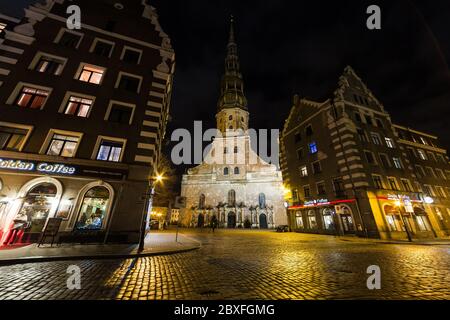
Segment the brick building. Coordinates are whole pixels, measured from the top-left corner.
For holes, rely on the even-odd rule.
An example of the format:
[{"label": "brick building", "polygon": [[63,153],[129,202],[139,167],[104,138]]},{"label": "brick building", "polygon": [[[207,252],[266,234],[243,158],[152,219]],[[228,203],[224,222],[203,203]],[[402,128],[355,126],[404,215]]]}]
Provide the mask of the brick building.
[{"label": "brick building", "polygon": [[0,15],[0,158],[0,245],[21,242],[33,242],[38,239],[49,218],[58,217],[63,219],[59,231],[61,235],[86,234],[101,242],[105,234],[110,234],[110,240],[132,242],[137,241],[144,210],[147,186],[157,164],[168,118],[174,68],[174,54],[168,37],[161,29],[155,9],[141,0],[124,1],[101,0],[97,1],[81,0],[76,2],[81,8],[81,29],[68,30],[66,8],[75,3],[62,0],[48,0],[43,4],[37,2],[26,9],[24,18],[18,19]]},{"label": "brick building", "polygon": [[291,191],[290,198],[289,217],[291,229],[301,232],[339,235],[350,234],[386,239],[424,238],[447,237],[450,233],[450,168],[446,150],[440,148],[435,136],[393,124],[388,112],[349,66],[340,78],[338,87],[331,98],[323,102],[318,102],[296,96],[289,116],[286,121],[281,140],[281,165],[285,184]]}]

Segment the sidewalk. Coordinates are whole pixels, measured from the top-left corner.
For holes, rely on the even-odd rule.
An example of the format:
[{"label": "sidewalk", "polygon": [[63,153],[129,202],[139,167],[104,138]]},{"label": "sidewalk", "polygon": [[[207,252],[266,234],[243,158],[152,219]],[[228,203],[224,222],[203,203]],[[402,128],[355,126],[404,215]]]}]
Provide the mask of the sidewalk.
[{"label": "sidewalk", "polygon": [[396,244],[413,245],[436,246],[434,245],[445,246],[450,246],[450,238],[446,239],[439,239],[427,240],[413,239],[412,243],[407,240],[394,240],[372,239],[356,237],[340,236],[336,238],[341,241],[352,242],[363,242],[381,244]]},{"label": "sidewalk", "polygon": [[145,241],[145,248],[143,252],[137,253],[138,245],[117,244],[111,245],[100,245],[96,244],[90,245],[77,245],[63,244],[60,246],[55,246],[46,245],[39,248],[34,244],[23,247],[8,249],[4,248],[0,250],[0,266],[5,265],[29,263],[55,261],[89,259],[122,259],[160,255],[172,254],[186,252],[200,248],[201,244],[185,235],[179,234],[178,238],[178,242],[175,242],[175,233],[169,232],[161,232],[151,231]]}]

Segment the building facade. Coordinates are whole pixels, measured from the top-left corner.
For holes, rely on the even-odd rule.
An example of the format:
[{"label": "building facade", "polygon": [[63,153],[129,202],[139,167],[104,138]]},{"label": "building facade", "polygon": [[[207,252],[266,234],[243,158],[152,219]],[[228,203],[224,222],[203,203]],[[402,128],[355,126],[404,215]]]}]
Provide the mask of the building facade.
[{"label": "building facade", "polygon": [[285,183],[290,190],[289,222],[292,230],[301,232],[339,235],[354,234],[361,236],[386,239],[432,238],[449,236],[450,204],[450,181],[449,160],[445,150],[439,147],[435,136],[393,124],[389,113],[351,68],[347,67],[340,78],[338,87],[331,98],[323,102],[318,102],[296,96],[289,116],[286,121],[281,141],[281,165]]},{"label": "building facade", "polygon": [[189,170],[182,178],[181,195],[186,198],[186,208],[180,210],[182,224],[191,227],[200,227],[209,225],[213,218],[217,219],[219,227],[228,228],[255,228],[266,229],[287,224],[286,212],[284,205],[282,177],[281,172],[276,165],[266,163],[252,150],[249,132],[249,115],[237,50],[232,22],[231,27],[227,56],[225,60],[225,73],[222,79],[221,91],[216,118],[219,135],[210,146],[202,164]]},{"label": "building facade", "polygon": [[157,164],[168,117],[174,67],[174,54],[168,37],[161,29],[155,9],[142,0],[124,1],[101,0],[97,1],[80,0],[76,3],[81,9],[81,29],[72,30],[67,27],[67,7],[75,3],[64,0],[49,0],[26,8],[24,18],[17,19],[0,16],[3,28],[0,37],[0,244],[28,243],[38,240],[50,218],[62,218],[59,233],[62,239],[77,235],[90,235],[91,239],[102,241],[107,234],[110,241],[137,242],[146,205],[147,186]]}]

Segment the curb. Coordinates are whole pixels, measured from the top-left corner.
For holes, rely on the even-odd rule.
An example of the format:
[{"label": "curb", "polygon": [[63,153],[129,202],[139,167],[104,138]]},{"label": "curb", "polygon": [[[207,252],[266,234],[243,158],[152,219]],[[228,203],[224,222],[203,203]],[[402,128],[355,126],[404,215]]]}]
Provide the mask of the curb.
[{"label": "curb", "polygon": [[33,263],[50,262],[66,261],[77,260],[99,260],[122,259],[127,259],[148,257],[157,256],[164,256],[190,252],[201,248],[201,246],[192,246],[187,248],[168,251],[128,254],[114,254],[74,256],[64,256],[42,257],[34,257],[20,258],[4,260],[0,260],[0,266],[8,266],[13,265]]},{"label": "curb", "polygon": [[402,245],[411,245],[432,246],[450,246],[450,242],[446,243],[435,243],[431,242],[431,243],[418,242],[412,241],[414,242],[398,241],[400,242],[386,241],[381,240],[373,241],[368,240],[362,239],[364,240],[359,240],[339,239],[340,241],[347,242],[364,243],[377,244],[381,244]]}]

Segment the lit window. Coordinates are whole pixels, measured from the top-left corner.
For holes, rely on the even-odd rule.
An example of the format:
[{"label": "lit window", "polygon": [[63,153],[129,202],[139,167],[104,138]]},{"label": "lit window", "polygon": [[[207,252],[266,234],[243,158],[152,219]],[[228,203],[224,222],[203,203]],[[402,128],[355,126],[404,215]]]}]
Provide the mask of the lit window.
[{"label": "lit window", "polygon": [[367,151],[363,152],[365,153],[366,159],[369,164],[376,164],[374,157],[372,152]]},{"label": "lit window", "polygon": [[6,27],[7,25],[3,23],[0,23],[0,35]]},{"label": "lit window", "polygon": [[35,68],[35,70],[41,73],[43,73],[55,75],[60,75],[62,72],[65,62],[64,60],[46,56],[42,56],[39,60]]},{"label": "lit window", "polygon": [[423,188],[422,188],[425,195],[428,196],[434,196],[433,190],[431,186],[427,185],[423,185]]},{"label": "lit window", "polygon": [[404,168],[402,166],[401,160],[398,158],[394,157],[393,160],[393,161],[395,168],[400,169]]},{"label": "lit window", "polygon": [[54,134],[50,142],[50,144],[46,154],[48,155],[55,156],[70,157],[74,157],[77,146],[79,142],[79,137],[64,135],[58,134]]},{"label": "lit window", "polygon": [[421,160],[427,160],[427,159],[426,155],[424,151],[420,149],[417,150],[418,155]]},{"label": "lit window", "polygon": [[310,154],[314,154],[318,152],[317,143],[315,142],[313,142],[309,144],[309,148]]},{"label": "lit window", "polygon": [[21,91],[16,101],[15,105],[26,108],[35,109],[41,109],[44,105],[49,95],[49,91],[24,86]]},{"label": "lit window", "polygon": [[386,144],[389,148],[395,148],[395,146],[393,140],[390,138],[385,138]]},{"label": "lit window", "polygon": [[78,80],[94,84],[100,84],[103,78],[106,69],[90,65],[84,65],[82,69],[79,77]]},{"label": "lit window", "polygon": [[28,133],[28,130],[24,129],[16,128],[12,127],[0,126],[0,150],[20,151],[19,150],[22,144]]},{"label": "lit window", "polygon": [[307,177],[308,175],[308,171],[307,166],[302,166],[300,169],[300,173],[301,177]]},{"label": "lit window", "polygon": [[100,145],[96,159],[102,161],[119,162],[121,159],[121,157],[124,145],[123,142],[111,141],[106,140],[102,140],[100,144]]},{"label": "lit window", "polygon": [[421,143],[425,145],[428,145],[427,139],[426,141],[423,137],[420,137]]},{"label": "lit window", "polygon": [[98,186],[91,189],[85,194],[81,205],[80,210],[75,228],[78,230],[100,230],[105,226],[106,220],[107,209],[110,201],[110,194],[107,188],[100,186]]},{"label": "lit window", "polygon": [[319,226],[317,226],[316,216],[314,212],[312,210],[308,212],[308,225],[310,229],[315,229]]},{"label": "lit window", "polygon": [[87,99],[75,96],[70,96],[70,97],[65,110],[65,114],[70,115],[74,115],[80,117],[84,117],[84,118],[88,117],[90,110],[93,104],[93,100],[89,99]]},{"label": "lit window", "polygon": [[333,212],[331,209],[324,209],[323,212],[323,216],[324,226],[326,230],[334,230]]},{"label": "lit window", "polygon": [[304,227],[304,225],[302,215],[300,211],[296,213],[296,225],[298,229],[303,229]]}]

